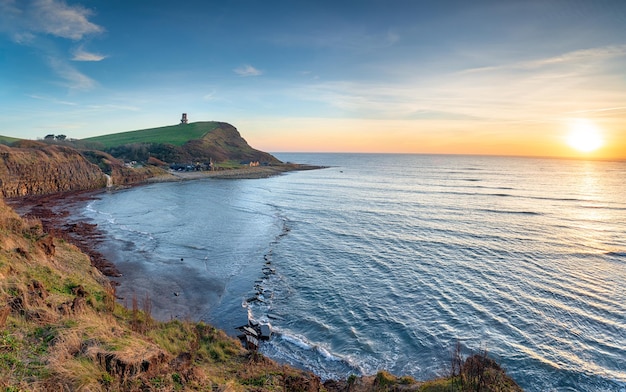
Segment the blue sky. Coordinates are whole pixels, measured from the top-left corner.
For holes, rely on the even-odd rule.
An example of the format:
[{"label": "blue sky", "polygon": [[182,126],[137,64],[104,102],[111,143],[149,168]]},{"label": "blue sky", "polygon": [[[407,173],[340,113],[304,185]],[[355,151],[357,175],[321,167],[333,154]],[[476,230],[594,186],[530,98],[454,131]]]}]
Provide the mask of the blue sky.
[{"label": "blue sky", "polygon": [[626,157],[626,1],[375,1],[240,1],[0,0],[0,135],[36,139],[52,133],[78,138],[179,123],[181,112],[187,112],[191,121],[217,120],[232,123],[253,146],[269,151],[342,151],[509,154],[524,155],[577,155],[565,146],[569,124],[580,119],[593,123],[605,142],[601,152],[606,157]]}]

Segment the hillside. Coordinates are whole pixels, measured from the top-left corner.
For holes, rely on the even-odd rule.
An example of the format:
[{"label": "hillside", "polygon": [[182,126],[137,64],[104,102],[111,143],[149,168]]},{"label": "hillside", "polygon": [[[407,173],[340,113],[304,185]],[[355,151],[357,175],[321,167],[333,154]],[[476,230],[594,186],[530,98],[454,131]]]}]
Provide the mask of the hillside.
[{"label": "hillside", "polygon": [[211,162],[220,163],[229,161],[237,163],[255,161],[267,164],[280,164],[281,162],[270,154],[252,148],[240,134],[234,126],[223,122],[196,122],[194,123],[139,130],[83,139],[79,142],[92,149],[99,149],[111,154],[115,157],[127,161],[149,162],[150,158],[169,164],[202,163],[207,165]]},{"label": "hillside", "polygon": [[[221,175],[231,178],[258,178],[293,170],[311,169],[311,166],[285,165],[270,154],[252,148],[232,125],[221,122],[198,122],[192,123],[119,133],[80,140],[50,137],[40,141],[24,140],[0,136],[0,192],[6,198],[49,194],[102,188],[111,183],[117,186],[136,184],[152,178],[165,178],[169,168],[204,172],[213,176]],[[264,167],[249,167],[251,162]],[[184,179],[182,175],[175,177],[169,179]],[[244,169],[238,171],[225,169]]]},{"label": "hillside", "polygon": [[85,142],[100,144],[103,149],[107,149],[128,144],[150,143],[159,144],[169,144],[177,146],[181,146],[187,142],[194,139],[199,139],[220,126],[220,122],[194,122],[196,123],[183,124],[153,128],[123,132],[82,139],[81,140]]},{"label": "hillside", "polygon": [[20,139],[4,136],[0,135],[0,144],[3,144],[8,145],[18,141]]}]

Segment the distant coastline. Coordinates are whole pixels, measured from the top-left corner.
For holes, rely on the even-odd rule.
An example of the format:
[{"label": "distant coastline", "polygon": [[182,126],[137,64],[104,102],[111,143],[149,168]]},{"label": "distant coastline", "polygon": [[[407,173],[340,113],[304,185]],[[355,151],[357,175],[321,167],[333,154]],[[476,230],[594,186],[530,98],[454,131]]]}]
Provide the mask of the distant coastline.
[{"label": "distant coastline", "polygon": [[208,178],[231,179],[256,179],[265,178],[293,171],[317,170],[326,168],[325,166],[321,166],[302,164],[294,164],[288,163],[288,164],[265,166],[247,167],[235,169],[218,170],[210,171],[179,171],[169,170],[166,174],[160,175],[146,179],[145,182],[149,183],[158,182],[181,181]]}]

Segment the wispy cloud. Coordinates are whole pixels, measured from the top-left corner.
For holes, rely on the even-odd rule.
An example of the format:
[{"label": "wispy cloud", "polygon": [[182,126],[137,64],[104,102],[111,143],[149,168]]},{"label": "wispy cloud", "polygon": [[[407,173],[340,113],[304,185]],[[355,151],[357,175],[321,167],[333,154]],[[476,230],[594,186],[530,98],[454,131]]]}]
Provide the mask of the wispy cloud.
[{"label": "wispy cloud", "polygon": [[579,110],[575,111],[567,112],[567,114],[573,114],[594,113],[600,113],[605,112],[622,111],[626,112],[626,106],[621,106],[619,107],[613,107],[603,108],[584,110]]},{"label": "wispy cloud", "polygon": [[205,101],[211,101],[215,100],[216,96],[215,98],[216,92],[214,91],[210,91],[212,92],[206,94],[201,98]]},{"label": "wispy cloud", "polygon": [[522,61],[506,64],[474,68],[463,71],[462,73],[469,73],[490,72],[504,70],[531,70],[554,65],[561,65],[583,63],[590,61],[594,63],[611,58],[626,56],[626,45],[617,45],[577,50],[554,56],[538,59]]},{"label": "wispy cloud", "polygon": [[77,61],[96,62],[101,61],[107,57],[107,56],[96,53],[89,52],[84,50],[83,46],[82,45],[79,47],[74,51],[72,60]]},{"label": "wispy cloud", "polygon": [[14,33],[13,36],[13,40],[17,43],[21,45],[29,45],[33,43],[36,37],[33,33],[27,32],[23,32],[21,33]]},{"label": "wispy cloud", "polygon": [[60,77],[65,80],[64,86],[73,90],[90,90],[97,86],[97,82],[82,73],[66,61],[55,57],[49,57],[48,62],[53,71]]},{"label": "wispy cloud", "polygon": [[233,71],[238,75],[244,77],[259,76],[263,74],[263,72],[254,67],[250,65],[244,65],[242,66],[234,69]]},{"label": "wispy cloud", "polygon": [[52,103],[60,105],[78,107],[81,109],[87,109],[91,111],[116,111],[120,110],[125,111],[137,112],[141,110],[139,107],[131,105],[107,104],[93,105],[95,104],[86,105],[80,104],[76,102],[63,100],[58,98],[44,95],[34,94],[27,94],[28,97],[38,100]]},{"label": "wispy cloud", "polygon": [[74,5],[70,6],[63,1],[57,0],[34,0],[27,9],[25,22],[28,28],[32,30],[60,37],[75,40],[81,40],[85,35],[104,32],[104,28],[89,21],[88,18],[93,12],[79,5]]},{"label": "wispy cloud", "polygon": [[44,96],[34,94],[30,94],[26,96],[28,96],[31,98],[44,101],[51,102],[57,104],[69,106],[77,106],[79,105],[75,102],[60,100],[56,98],[52,97]]},{"label": "wispy cloud", "polygon": [[386,119],[445,120],[449,123],[502,123],[557,122],[573,113],[586,113],[607,117],[623,111],[623,103],[626,96],[623,89],[623,75],[618,64],[626,54],[626,46],[610,46],[576,51],[538,60],[520,62],[468,72],[430,73],[427,78],[421,73],[410,74],[410,70],[400,70],[408,76],[397,81],[381,81],[373,80],[354,82],[343,80],[314,83],[286,90],[285,94],[297,100],[318,102],[320,108],[330,109],[334,116]]},{"label": "wispy cloud", "polygon": [[89,105],[88,108],[98,110],[115,110],[113,111],[121,110],[126,111],[137,112],[141,110],[142,109],[136,106],[124,105],[107,104],[105,105]]},{"label": "wispy cloud", "polygon": [[386,35],[386,41],[388,45],[393,45],[399,41],[400,37],[398,34],[391,30],[389,30]]},{"label": "wispy cloud", "polygon": [[45,34],[78,41],[87,35],[101,33],[105,29],[87,19],[94,13],[90,10],[79,5],[69,5],[62,0],[5,0],[0,0],[0,30],[10,34],[17,43],[23,43],[26,37],[31,39],[36,34]]},{"label": "wispy cloud", "polygon": [[[30,46],[40,51],[52,71],[64,81],[61,85],[76,90],[88,90],[94,88],[97,83],[70,64],[66,55],[61,54],[52,38],[80,41],[91,35],[102,33],[106,29],[88,20],[94,12],[78,4],[69,5],[63,0],[0,0],[0,32],[9,35],[16,44]],[[72,60],[77,61],[101,61],[107,56],[86,51],[81,44],[73,53]]]}]

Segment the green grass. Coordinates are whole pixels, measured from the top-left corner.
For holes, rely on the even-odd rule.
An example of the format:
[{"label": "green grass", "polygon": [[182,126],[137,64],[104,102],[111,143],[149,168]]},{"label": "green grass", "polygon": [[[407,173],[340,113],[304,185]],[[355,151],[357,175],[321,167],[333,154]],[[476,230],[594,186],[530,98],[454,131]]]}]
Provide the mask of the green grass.
[{"label": "green grass", "polygon": [[19,140],[21,140],[17,138],[9,137],[0,135],[0,144],[10,144]]},{"label": "green grass", "polygon": [[104,148],[110,148],[128,144],[139,143],[149,143],[170,144],[180,146],[190,140],[199,139],[219,126],[219,122],[196,122],[191,124],[169,126],[147,129],[118,133],[83,139],[82,142],[92,142],[102,144]]}]

